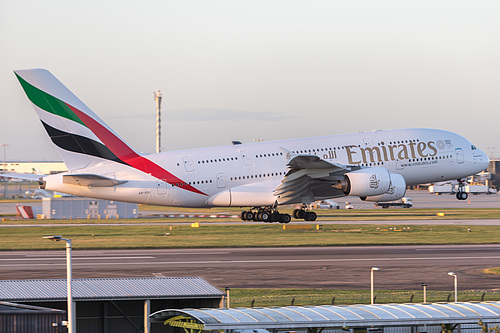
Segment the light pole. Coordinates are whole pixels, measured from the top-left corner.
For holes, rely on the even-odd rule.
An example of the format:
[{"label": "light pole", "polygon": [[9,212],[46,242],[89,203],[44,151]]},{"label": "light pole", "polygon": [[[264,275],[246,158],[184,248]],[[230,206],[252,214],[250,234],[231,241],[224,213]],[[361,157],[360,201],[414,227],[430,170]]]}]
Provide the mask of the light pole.
[{"label": "light pole", "polygon": [[162,149],[161,146],[161,108],[162,94],[160,90],[158,90],[154,92],[156,105],[156,153],[160,153]]},{"label": "light pole", "polygon": [[230,289],[231,288],[227,287],[225,289],[227,295],[226,308],[230,308]]},{"label": "light pole", "polygon": [[[4,148],[3,159],[3,169],[2,167],[3,172],[1,173],[5,173],[6,171],[6,148],[10,145],[6,144],[2,144],[0,145]],[[7,185],[7,180],[8,179],[4,178],[4,189],[3,198],[6,199]]]},{"label": "light pole", "polygon": [[75,312],[73,307],[72,288],[72,275],[71,252],[71,239],[62,238],[61,234],[56,236],[42,236],[46,239],[50,239],[54,241],[59,241],[64,240],[66,243],[66,259],[67,265],[66,263],[67,273],[67,305],[68,311],[67,315],[68,319],[68,333],[76,333],[76,319]]},{"label": "light pole", "polygon": [[426,303],[426,295],[427,287],[426,283],[422,283],[421,285],[423,288],[423,303]]},{"label": "light pole", "polygon": [[372,267],[371,270],[371,304],[374,304],[374,271],[380,271],[380,268],[374,267]]},{"label": "light pole", "polygon": [[457,302],[457,288],[458,290],[457,286],[458,284],[457,279],[457,275],[453,272],[448,272],[448,276],[449,275],[454,277],[454,288],[455,298],[455,302]]}]

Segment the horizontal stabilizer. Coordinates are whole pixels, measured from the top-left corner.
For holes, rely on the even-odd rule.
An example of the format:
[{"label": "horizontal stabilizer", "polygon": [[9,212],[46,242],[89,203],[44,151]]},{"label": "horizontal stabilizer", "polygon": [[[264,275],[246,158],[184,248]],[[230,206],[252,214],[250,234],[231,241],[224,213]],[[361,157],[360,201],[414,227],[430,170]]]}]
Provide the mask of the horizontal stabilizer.
[{"label": "horizontal stabilizer", "polygon": [[128,181],[122,181],[94,174],[74,174],[70,175],[63,175],[63,183],[66,184],[81,186],[100,187],[108,187],[120,185],[125,183]]},{"label": "horizontal stabilizer", "polygon": [[0,177],[10,178],[27,180],[34,181],[38,181],[45,176],[47,176],[48,175],[40,174],[18,173],[12,173],[6,172],[8,173],[4,173],[0,174]]}]

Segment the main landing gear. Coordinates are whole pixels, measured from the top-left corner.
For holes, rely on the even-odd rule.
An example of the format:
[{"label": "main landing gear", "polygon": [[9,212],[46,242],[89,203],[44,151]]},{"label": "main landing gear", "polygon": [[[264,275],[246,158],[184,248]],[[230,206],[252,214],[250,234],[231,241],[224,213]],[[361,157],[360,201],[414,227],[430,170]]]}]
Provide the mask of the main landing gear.
[{"label": "main landing gear", "polygon": [[288,214],[283,214],[279,213],[276,209],[272,208],[266,208],[260,207],[255,211],[245,211],[241,212],[240,217],[243,221],[260,221],[268,223],[276,222],[283,223],[289,223],[291,220],[291,216]]},{"label": "main landing gear", "polygon": [[467,200],[468,196],[468,194],[469,193],[465,192],[465,180],[462,180],[458,179],[459,183],[458,188],[458,190],[456,194],[456,198],[459,200]]},{"label": "main landing gear", "polygon": [[[270,223],[274,222],[285,223],[289,223],[291,220],[291,216],[288,214],[283,214],[278,212],[275,208],[265,207],[256,207],[251,210],[247,211],[242,211],[240,215],[241,220],[246,221],[260,221]],[[300,209],[295,209],[292,214],[295,219],[302,219],[306,221],[315,221],[317,218],[317,214],[314,212],[305,210],[304,207]]]},{"label": "main landing gear", "polygon": [[303,208],[299,209],[295,209],[292,214],[295,219],[303,219],[306,221],[314,221],[317,219],[317,215],[316,213],[311,211],[307,211]]}]

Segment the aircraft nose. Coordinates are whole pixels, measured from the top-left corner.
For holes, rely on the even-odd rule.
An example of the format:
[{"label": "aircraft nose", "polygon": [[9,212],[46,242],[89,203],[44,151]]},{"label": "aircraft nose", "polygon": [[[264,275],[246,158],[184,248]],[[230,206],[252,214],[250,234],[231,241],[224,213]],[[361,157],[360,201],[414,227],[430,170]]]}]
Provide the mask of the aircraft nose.
[{"label": "aircraft nose", "polygon": [[485,154],[482,150],[481,152],[482,152],[481,160],[480,164],[484,171],[487,167],[488,168],[490,160],[486,153]]}]

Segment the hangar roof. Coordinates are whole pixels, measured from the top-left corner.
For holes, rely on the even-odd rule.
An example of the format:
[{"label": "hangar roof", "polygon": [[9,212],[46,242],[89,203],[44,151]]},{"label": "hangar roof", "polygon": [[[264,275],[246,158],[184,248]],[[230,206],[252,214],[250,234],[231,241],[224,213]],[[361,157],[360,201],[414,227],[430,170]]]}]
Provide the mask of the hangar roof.
[{"label": "hangar roof", "polygon": [[[105,300],[152,299],[177,299],[200,298],[221,298],[224,293],[201,277],[144,277],[140,278],[109,278],[87,279],[73,279],[72,290],[74,301]],[[50,279],[48,280],[0,280],[0,300],[11,301],[55,301],[66,300],[67,294],[67,284],[66,279]]]},{"label": "hangar roof", "polygon": [[8,302],[4,302],[0,301],[0,311],[1,315],[10,314],[20,314],[43,313],[52,313],[63,314],[67,311],[56,309],[52,309],[48,308],[29,305],[17,304]]},{"label": "hangar roof", "polygon": [[[338,306],[327,305],[321,306],[302,306],[257,308],[203,309],[163,310],[150,315],[152,321],[158,323],[172,318],[172,326],[183,327],[182,320],[195,320],[197,324],[202,324],[205,330],[228,329],[253,329],[329,327],[356,327],[391,326],[434,325],[452,323],[477,323],[480,318],[484,323],[493,322],[500,323],[500,302],[461,302],[457,303],[429,303],[360,305]],[[176,320],[175,316],[183,316]]]}]

